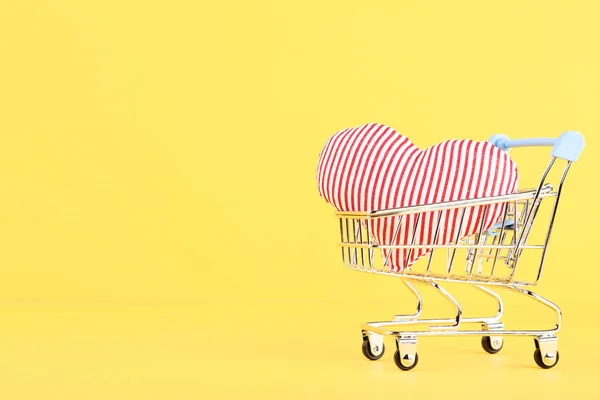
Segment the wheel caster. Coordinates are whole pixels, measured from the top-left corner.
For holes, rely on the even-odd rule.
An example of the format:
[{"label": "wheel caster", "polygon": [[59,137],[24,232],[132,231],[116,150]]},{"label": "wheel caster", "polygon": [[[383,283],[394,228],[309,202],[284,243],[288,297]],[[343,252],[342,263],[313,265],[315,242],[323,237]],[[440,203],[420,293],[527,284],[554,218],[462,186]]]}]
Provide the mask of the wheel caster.
[{"label": "wheel caster", "polygon": [[364,338],[362,346],[362,352],[364,356],[368,359],[373,361],[378,360],[384,355],[385,350],[385,346],[382,342],[381,345],[375,345],[373,349],[372,348],[369,338]]},{"label": "wheel caster", "polygon": [[410,360],[408,355],[405,355],[404,358],[401,358],[400,351],[398,350],[397,349],[394,355],[394,360],[397,367],[404,371],[407,371],[412,369],[415,368],[418,363],[418,354],[414,352],[414,355]]},{"label": "wheel caster", "polygon": [[559,353],[557,350],[553,355],[553,357],[542,357],[542,353],[540,349],[536,349],[534,353],[534,359],[536,363],[540,368],[545,369],[549,369],[554,367],[559,361]]},{"label": "wheel caster", "polygon": [[535,338],[534,340],[536,348],[534,352],[534,361],[540,368],[545,369],[549,369],[554,367],[559,361],[558,342],[556,337],[549,337],[547,338]]},{"label": "wheel caster", "polygon": [[503,345],[503,338],[499,336],[483,336],[481,340],[481,344],[483,349],[490,354],[496,354],[502,349]]},{"label": "wheel caster", "polygon": [[394,360],[396,364],[401,370],[406,371],[413,369],[418,363],[417,345],[417,341],[416,337],[412,336],[401,337],[396,338],[397,349],[394,355]]}]

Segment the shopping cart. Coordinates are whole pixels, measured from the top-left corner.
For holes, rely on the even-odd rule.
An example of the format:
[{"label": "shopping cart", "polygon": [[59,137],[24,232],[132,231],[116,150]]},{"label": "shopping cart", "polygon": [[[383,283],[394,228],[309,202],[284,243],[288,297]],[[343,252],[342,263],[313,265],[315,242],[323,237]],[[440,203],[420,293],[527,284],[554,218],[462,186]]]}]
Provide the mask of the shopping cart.
[{"label": "shopping cart", "polygon": [[[418,363],[417,336],[454,336],[458,335],[481,336],[482,349],[492,354],[501,351],[504,336],[533,336],[535,344],[534,360],[539,367],[547,369],[556,365],[559,359],[557,334],[561,325],[561,310],[557,305],[527,289],[540,281],[549,241],[565,179],[572,163],[577,160],[584,147],[583,137],[577,132],[566,132],[556,139],[546,138],[511,140],[505,135],[493,135],[489,141],[505,152],[514,147],[537,146],[552,146],[551,159],[536,188],[506,195],[366,212],[337,212],[340,226],[342,259],[347,268],[364,272],[399,277],[417,300],[416,313],[408,315],[396,315],[393,321],[371,322],[362,325],[363,353],[369,360],[379,360],[384,354],[384,336],[395,337],[397,350],[394,355],[395,364],[402,370],[412,370]],[[553,328],[544,330],[506,330],[501,320],[503,313],[502,297],[491,289],[500,288],[523,295],[540,303],[554,311],[557,322]],[[503,207],[502,217],[494,227],[484,230],[483,224],[476,234],[454,240],[451,244],[440,245],[436,239],[442,219],[434,217],[448,210],[455,210],[460,232],[464,222],[460,218],[469,208],[477,207],[484,212],[494,205]],[[490,317],[463,317],[463,308],[451,294],[441,286],[442,281],[468,284],[497,300],[497,314]],[[452,318],[422,319],[422,297],[414,284],[421,284],[433,288],[455,307],[456,313]],[[378,243],[372,231],[375,220],[387,219],[397,234],[403,220],[409,216],[415,221],[413,233],[406,244],[398,245],[394,239],[387,243]],[[390,254],[394,251],[402,251],[410,253],[424,248],[431,249],[430,253],[414,264],[400,270],[391,264]],[[416,227],[426,218],[437,222],[433,241],[422,243]],[[557,191],[548,181],[552,170],[558,170],[560,178]],[[561,175],[559,168],[558,164],[565,164]],[[540,218],[549,222],[541,226]],[[478,324],[477,330],[471,324]]]}]

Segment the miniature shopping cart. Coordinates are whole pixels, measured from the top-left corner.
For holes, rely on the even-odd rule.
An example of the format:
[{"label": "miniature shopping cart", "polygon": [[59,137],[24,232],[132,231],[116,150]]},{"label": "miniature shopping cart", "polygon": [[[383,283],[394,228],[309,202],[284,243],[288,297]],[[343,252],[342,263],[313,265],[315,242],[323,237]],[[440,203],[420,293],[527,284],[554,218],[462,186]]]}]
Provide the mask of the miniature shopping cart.
[{"label": "miniature shopping cart", "polygon": [[[363,353],[369,360],[379,360],[384,354],[384,336],[395,337],[397,350],[394,355],[395,364],[402,370],[412,370],[418,363],[417,336],[453,336],[457,335],[480,336],[483,349],[492,354],[501,351],[504,336],[533,336],[535,344],[534,360],[539,367],[547,369],[556,365],[559,359],[557,334],[561,324],[561,311],[557,305],[527,289],[540,281],[550,237],[555,219],[563,185],[571,164],[577,160],[584,147],[583,137],[578,132],[565,132],[557,139],[531,139],[511,140],[504,135],[494,135],[489,141],[502,150],[507,151],[511,148],[530,146],[552,146],[551,159],[536,188],[506,195],[366,212],[337,212],[340,224],[342,259],[347,268],[364,272],[399,277],[417,300],[416,313],[408,315],[396,315],[392,321],[366,323],[362,325]],[[485,213],[487,208],[502,206],[502,215],[497,224],[485,230],[483,226],[473,235],[455,240],[449,244],[439,245],[436,241],[421,243],[416,228],[420,219],[450,210],[456,210],[461,231],[463,222],[460,217],[473,207],[479,207]],[[503,313],[502,299],[492,288],[515,292],[540,303],[554,311],[557,322],[553,328],[544,330],[506,330],[501,320]],[[457,300],[440,284],[445,282],[469,284],[497,301],[497,314],[491,317],[471,318],[463,317],[463,309]],[[455,307],[457,313],[451,318],[429,319],[422,318],[422,297],[414,284],[420,284],[433,288]],[[372,230],[374,220],[387,219],[397,234],[403,220],[410,217],[415,221],[415,229],[407,244],[378,243]],[[391,265],[390,252],[398,250],[412,252],[424,248],[430,249],[429,253],[413,265],[408,265],[400,271]],[[557,188],[548,182],[554,174],[559,179]],[[437,232],[442,218],[437,218]],[[564,165],[562,173],[557,165]]]}]

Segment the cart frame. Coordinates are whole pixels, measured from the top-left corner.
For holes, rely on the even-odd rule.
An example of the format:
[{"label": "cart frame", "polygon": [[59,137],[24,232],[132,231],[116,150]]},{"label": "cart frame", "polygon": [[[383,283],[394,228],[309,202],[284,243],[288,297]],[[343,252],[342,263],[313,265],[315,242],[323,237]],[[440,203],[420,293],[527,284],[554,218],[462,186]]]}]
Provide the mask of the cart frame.
[{"label": "cart frame", "polygon": [[[377,360],[384,355],[384,336],[395,336],[397,349],[394,355],[395,364],[402,370],[412,370],[418,363],[417,336],[480,336],[484,350],[492,354],[501,351],[504,336],[533,336],[535,345],[534,360],[539,367],[546,369],[554,367],[559,359],[557,335],[561,326],[562,315],[559,306],[528,289],[540,281],[545,263],[547,250],[555,220],[564,182],[573,162],[577,161],[585,145],[583,135],[569,130],[556,139],[543,138],[511,140],[505,135],[494,135],[488,140],[504,152],[516,147],[539,146],[552,146],[551,158],[536,188],[506,195],[365,212],[336,212],[340,224],[341,250],[343,263],[347,268],[368,273],[398,277],[415,297],[417,305],[415,313],[396,315],[392,321],[367,322],[362,325],[363,353],[368,359]],[[490,288],[513,292],[540,303],[554,312],[556,321],[553,327],[546,329],[506,330],[502,321],[504,308],[501,296]],[[447,282],[468,284],[496,300],[497,312],[493,316],[463,318],[463,307],[441,284]],[[480,229],[473,235],[460,239],[464,218],[460,218],[457,240],[448,244],[436,244],[443,211],[455,210],[463,216],[470,207],[484,208]],[[422,319],[423,297],[415,285],[430,286],[453,305],[456,312],[452,318]],[[424,248],[430,249],[425,269],[424,259],[412,265],[406,264],[402,270],[392,270],[389,256],[395,251],[411,252]],[[527,243],[534,240],[530,235],[542,204],[553,200],[547,229],[536,243]],[[370,227],[372,222],[381,218],[393,223],[394,235],[390,243],[378,243]],[[434,222],[438,216],[433,243],[419,243],[416,233],[419,219],[432,218]],[[410,215],[415,216],[414,231],[409,244],[396,244],[396,236],[404,218]],[[502,205],[502,218],[492,228],[484,229],[485,214],[491,205]],[[526,270],[534,275],[526,279],[519,278],[517,272],[525,269],[518,264],[524,253],[535,253],[539,260]],[[549,173],[555,168],[557,159],[564,160],[565,164],[556,190],[547,180]],[[432,268],[433,260],[443,249],[447,249],[446,262],[440,272]],[[457,252],[465,252],[466,267],[462,270],[457,265]],[[465,329],[465,325],[480,324],[480,329]],[[376,260],[375,253],[380,253],[380,260]]]}]

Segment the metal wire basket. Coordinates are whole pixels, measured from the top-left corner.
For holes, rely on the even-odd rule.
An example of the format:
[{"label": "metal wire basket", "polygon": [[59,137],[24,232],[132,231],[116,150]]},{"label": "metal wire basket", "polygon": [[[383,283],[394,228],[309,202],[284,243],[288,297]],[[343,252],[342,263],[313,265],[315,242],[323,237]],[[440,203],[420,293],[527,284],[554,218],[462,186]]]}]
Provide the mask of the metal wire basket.
[{"label": "metal wire basket", "polygon": [[[578,158],[584,147],[583,137],[578,132],[566,132],[557,139],[532,139],[510,140],[504,135],[493,136],[490,141],[505,152],[514,147],[537,146],[552,146],[551,159],[536,188],[507,195],[366,212],[338,212],[341,254],[344,265],[350,269],[368,273],[399,277],[418,300],[415,314],[396,315],[392,321],[363,323],[363,354],[373,361],[384,355],[384,336],[395,336],[397,348],[394,357],[397,366],[403,370],[410,370],[418,364],[418,356],[416,350],[418,336],[434,336],[477,335],[482,337],[482,347],[489,353],[496,353],[502,349],[504,336],[517,335],[533,336],[536,344],[534,359],[538,366],[545,369],[555,366],[559,360],[557,335],[561,324],[561,311],[557,305],[529,290],[528,287],[536,285],[540,280],[564,182],[571,166]],[[556,318],[555,327],[544,330],[506,330],[501,320],[504,313],[502,299],[491,287],[504,289],[524,295],[552,309]],[[463,307],[442,285],[445,281],[469,284],[495,299],[498,306],[498,313],[492,317],[463,318]],[[451,318],[424,319],[420,317],[422,310],[422,296],[413,283],[431,286],[455,307],[457,313]],[[453,213],[459,223],[457,239],[440,243],[438,239],[443,222],[448,213]],[[462,238],[460,233],[466,223],[465,216],[475,209],[483,213],[480,228],[475,234]],[[488,229],[484,229],[485,214],[493,207],[500,208],[502,212],[498,223]],[[557,165],[557,159],[566,161],[557,188],[547,181],[549,174]],[[394,234],[382,236],[390,238],[388,242],[379,243],[372,231],[384,222]],[[400,245],[396,238],[401,226],[410,219],[413,234]],[[425,241],[417,233],[424,223],[435,228],[432,238]],[[411,265],[408,261],[412,252],[427,250],[424,258]],[[401,251],[406,262],[400,269],[392,260]],[[480,329],[464,328],[473,323],[480,324]],[[410,324],[421,329],[407,329]],[[549,212],[540,212],[545,206]],[[399,331],[392,327],[405,327]]]}]

